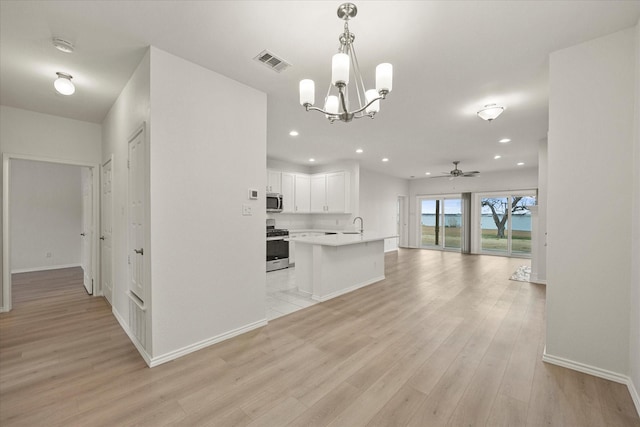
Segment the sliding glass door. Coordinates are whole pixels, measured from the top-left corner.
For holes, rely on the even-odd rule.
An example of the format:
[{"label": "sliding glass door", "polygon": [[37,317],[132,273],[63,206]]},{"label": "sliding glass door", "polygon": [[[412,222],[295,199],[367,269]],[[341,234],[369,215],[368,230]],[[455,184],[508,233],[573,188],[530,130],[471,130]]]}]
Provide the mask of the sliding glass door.
[{"label": "sliding glass door", "polygon": [[420,208],[420,245],[424,248],[437,249],[460,250],[461,246],[462,226],[462,218],[461,201],[459,197],[452,196],[450,197],[422,197],[418,199],[418,205]]},{"label": "sliding glass door", "polygon": [[531,254],[531,216],[528,207],[536,204],[535,193],[522,193],[519,194],[480,196],[481,219],[480,224],[480,248],[482,252],[506,255],[518,255],[527,256]]}]

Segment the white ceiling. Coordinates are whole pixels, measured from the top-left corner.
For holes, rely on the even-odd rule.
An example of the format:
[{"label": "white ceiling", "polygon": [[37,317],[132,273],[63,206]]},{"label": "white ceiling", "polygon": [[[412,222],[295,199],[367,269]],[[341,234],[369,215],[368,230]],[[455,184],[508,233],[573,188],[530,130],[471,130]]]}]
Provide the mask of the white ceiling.
[{"label": "white ceiling", "polygon": [[[548,53],[636,25],[640,16],[640,1],[356,1],[358,15],[350,24],[366,86],[373,86],[375,64],[390,61],[394,67],[393,89],[375,119],[331,124],[318,112],[306,112],[298,103],[298,81],[304,77],[316,80],[316,99],[323,97],[329,82],[331,55],[336,52],[343,23],[336,16],[338,1],[1,1],[0,8],[0,102],[5,105],[92,122],[100,123],[138,64],[149,44],[268,93],[268,156],[306,165],[311,156],[321,164],[343,159],[360,159],[363,167],[394,176],[423,178],[428,170],[435,174],[452,169],[452,160],[461,160],[460,169],[484,172],[515,169],[517,161],[534,168],[537,164],[537,145],[546,135],[548,124]],[[252,60],[266,48],[294,65],[279,74]],[[56,70],[72,74],[77,90],[71,98],[56,94],[52,85]],[[504,114],[492,123],[481,121],[474,113],[485,104],[495,102],[507,106]],[[53,35],[72,41],[76,47],[74,54],[63,54],[50,45]],[[509,144],[498,144],[499,138],[512,138]],[[293,129],[300,131],[298,138],[287,135]],[[355,148],[364,148],[364,153],[356,155]]]}]

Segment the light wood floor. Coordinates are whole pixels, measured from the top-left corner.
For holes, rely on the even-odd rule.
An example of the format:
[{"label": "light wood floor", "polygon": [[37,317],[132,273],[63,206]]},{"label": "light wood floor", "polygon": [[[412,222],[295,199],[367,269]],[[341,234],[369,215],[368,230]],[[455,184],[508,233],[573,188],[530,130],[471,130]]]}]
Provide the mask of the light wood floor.
[{"label": "light wood floor", "polygon": [[543,363],[545,287],[507,279],[524,260],[418,250],[403,250],[386,255],[386,280],[347,295],[274,320],[267,326],[152,369],[148,369],[110,312],[110,307],[103,299],[86,296],[79,269],[14,275],[14,311],[0,315],[0,425],[42,426],[210,425],[217,426],[442,426],[640,426],[640,421],[625,386]]}]

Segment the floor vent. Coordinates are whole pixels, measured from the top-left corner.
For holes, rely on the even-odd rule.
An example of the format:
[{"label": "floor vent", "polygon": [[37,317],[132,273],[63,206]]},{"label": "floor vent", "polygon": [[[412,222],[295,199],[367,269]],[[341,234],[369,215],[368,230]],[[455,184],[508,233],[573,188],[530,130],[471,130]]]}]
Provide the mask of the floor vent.
[{"label": "floor vent", "polygon": [[264,50],[253,59],[259,62],[271,69],[279,73],[285,70],[291,66],[291,64],[267,50]]},{"label": "floor vent", "polygon": [[130,299],[129,302],[129,327],[131,331],[135,337],[142,346],[146,348],[146,323],[145,312],[134,301]]}]

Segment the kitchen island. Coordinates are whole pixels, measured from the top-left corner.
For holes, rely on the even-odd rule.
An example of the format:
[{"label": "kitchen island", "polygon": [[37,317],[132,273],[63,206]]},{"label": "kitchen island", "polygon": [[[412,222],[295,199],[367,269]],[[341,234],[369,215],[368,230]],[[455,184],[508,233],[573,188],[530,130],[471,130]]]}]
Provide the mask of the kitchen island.
[{"label": "kitchen island", "polygon": [[296,243],[296,276],[297,286],[300,291],[311,295],[312,300],[325,301],[338,296],[384,279],[384,239],[398,237],[374,232],[355,233],[339,232],[334,234],[293,238],[287,240]]}]

